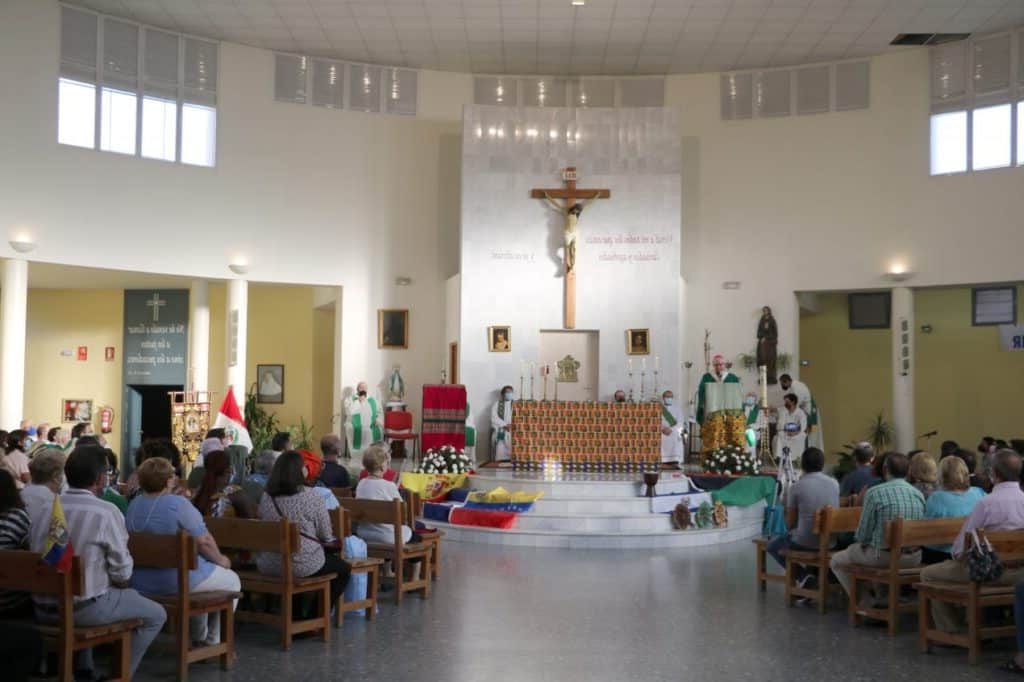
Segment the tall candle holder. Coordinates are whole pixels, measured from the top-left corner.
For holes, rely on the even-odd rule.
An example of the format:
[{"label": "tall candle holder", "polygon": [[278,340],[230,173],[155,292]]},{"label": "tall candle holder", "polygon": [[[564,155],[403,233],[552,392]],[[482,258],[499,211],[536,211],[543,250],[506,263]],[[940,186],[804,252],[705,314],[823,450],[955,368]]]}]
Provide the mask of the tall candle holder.
[{"label": "tall candle holder", "polygon": [[441,373],[440,382],[442,385],[447,383],[447,375],[446,370],[442,368]]},{"label": "tall candle holder", "polygon": [[534,377],[531,371],[530,377],[530,381],[529,385],[530,387],[529,396],[529,400],[532,401],[534,400],[535,390],[535,382]]},{"label": "tall candle holder", "polygon": [[633,373],[630,369],[630,371],[628,371],[629,385],[628,401],[632,402],[634,398],[634,392],[633,388],[634,384],[633,377]]},{"label": "tall candle holder", "polygon": [[653,372],[653,399],[657,400],[659,396],[658,391],[658,371],[656,368]]},{"label": "tall candle holder", "polygon": [[548,374],[548,370],[547,366],[543,366],[541,372],[543,379],[543,395],[542,400],[546,402],[547,400],[547,392]]},{"label": "tall candle holder", "polygon": [[558,386],[559,380],[558,382],[557,374],[556,377],[553,383],[553,390],[554,396],[553,398],[554,402],[558,402]]},{"label": "tall candle holder", "polygon": [[640,373],[640,402],[643,402],[645,399],[645,384],[646,370],[642,369]]},{"label": "tall candle holder", "polygon": [[519,379],[520,378],[519,394],[520,399],[524,399],[525,395],[524,394],[524,377],[521,372]]}]

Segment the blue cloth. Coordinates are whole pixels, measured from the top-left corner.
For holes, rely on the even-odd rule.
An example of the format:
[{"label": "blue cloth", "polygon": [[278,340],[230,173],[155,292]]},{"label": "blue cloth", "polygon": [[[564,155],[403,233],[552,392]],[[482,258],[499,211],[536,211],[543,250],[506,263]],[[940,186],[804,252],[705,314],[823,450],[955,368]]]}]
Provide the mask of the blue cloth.
[{"label": "blue cloth", "polygon": [[[985,492],[980,488],[971,486],[967,491],[958,492],[939,489],[932,493],[926,501],[925,518],[950,518],[965,517],[970,515],[977,503],[985,496]],[[952,545],[945,545],[929,546],[932,550],[950,553],[952,549]]]},{"label": "blue cloth", "polygon": [[258,473],[254,473],[245,478],[246,482],[252,482],[257,484],[265,488],[267,484],[269,478],[267,474]]},{"label": "blue cloth", "polygon": [[[352,574],[344,590],[344,602],[360,601],[366,599],[368,583],[367,574]],[[364,559],[368,556],[366,542],[355,535],[344,538],[343,544],[343,555],[346,560]],[[364,617],[364,611],[350,611],[345,613],[345,617]]]},{"label": "blue cloth", "polygon": [[[126,516],[126,527],[129,532],[145,532],[172,535],[182,528],[195,538],[208,534],[201,515],[188,499],[178,495],[165,494],[158,497],[139,495],[130,503]],[[174,568],[161,569],[136,566],[131,577],[131,587],[144,594],[164,595],[177,593],[177,572]],[[200,555],[197,569],[190,571],[189,580],[190,588],[194,588],[210,577],[216,566]]]}]

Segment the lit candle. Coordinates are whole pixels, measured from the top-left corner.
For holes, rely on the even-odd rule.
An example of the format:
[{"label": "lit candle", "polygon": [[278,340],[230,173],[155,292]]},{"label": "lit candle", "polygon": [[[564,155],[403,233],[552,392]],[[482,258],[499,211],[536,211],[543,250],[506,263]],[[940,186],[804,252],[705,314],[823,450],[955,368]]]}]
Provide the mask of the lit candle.
[{"label": "lit candle", "polygon": [[633,369],[633,361],[630,357],[630,359],[628,359],[628,370],[631,374],[632,373]]},{"label": "lit candle", "polygon": [[655,356],[654,361],[654,371],[658,371],[660,368],[660,360],[659,356]]},{"label": "lit candle", "polygon": [[759,367],[760,371],[761,402],[762,406],[767,406],[767,367],[763,365]]}]

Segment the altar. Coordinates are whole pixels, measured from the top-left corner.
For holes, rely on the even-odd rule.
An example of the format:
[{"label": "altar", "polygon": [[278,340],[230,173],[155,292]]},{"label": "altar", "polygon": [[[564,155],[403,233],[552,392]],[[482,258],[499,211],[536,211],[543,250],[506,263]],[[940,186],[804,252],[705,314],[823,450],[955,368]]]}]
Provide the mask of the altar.
[{"label": "altar", "polygon": [[527,470],[538,469],[557,463],[569,471],[637,471],[658,466],[661,456],[660,420],[662,407],[656,403],[622,403],[520,400],[513,404],[514,417],[511,456],[514,467]]}]

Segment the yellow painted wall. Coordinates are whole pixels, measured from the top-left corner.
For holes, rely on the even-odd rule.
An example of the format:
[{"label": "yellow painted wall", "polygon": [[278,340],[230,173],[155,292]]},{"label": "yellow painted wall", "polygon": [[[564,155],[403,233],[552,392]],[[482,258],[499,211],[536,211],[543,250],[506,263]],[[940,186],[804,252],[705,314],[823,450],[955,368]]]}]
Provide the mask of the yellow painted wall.
[{"label": "yellow painted wall", "polygon": [[[1007,439],[1024,436],[1018,393],[1024,380],[1024,352],[1005,352],[1000,350],[998,327],[976,327],[971,325],[971,288],[939,288],[915,290],[916,346],[916,371],[915,390],[917,435],[937,429],[940,435],[932,441],[932,449],[936,449],[941,440],[951,439],[973,450],[983,435]],[[1017,295],[1018,307],[1018,323],[1024,323],[1024,287],[1019,286]],[[934,330],[929,334],[921,333],[920,326],[930,324]]]},{"label": "yellow painted wall", "polygon": [[[112,449],[120,454],[122,387],[123,290],[76,290],[32,289],[28,291],[25,396],[25,417],[37,422],[46,421],[55,426],[60,424],[62,399],[93,399],[95,413],[102,404],[114,407],[116,417],[112,432],[105,435]],[[77,361],[76,351],[78,346],[88,346],[88,361]],[[115,361],[109,362],[104,359],[104,350],[108,346],[116,347]],[[71,350],[72,356],[61,356],[61,350]],[[94,415],[95,428],[99,431],[98,413]],[[3,425],[9,429],[18,425]]]},{"label": "yellow painted wall", "polygon": [[891,384],[891,339],[889,330],[849,330],[846,294],[819,294],[820,313],[802,315],[800,321],[800,359],[809,361],[809,366],[800,368],[800,379],[807,384],[822,412],[826,452],[830,457],[846,443],[865,438],[868,425],[880,410],[891,423],[892,415]]},{"label": "yellow painted wall", "polygon": [[313,354],[312,399],[313,403],[312,420],[317,438],[333,430],[334,422],[333,394],[334,386],[334,337],[335,311],[333,306],[318,308],[313,311]]}]

